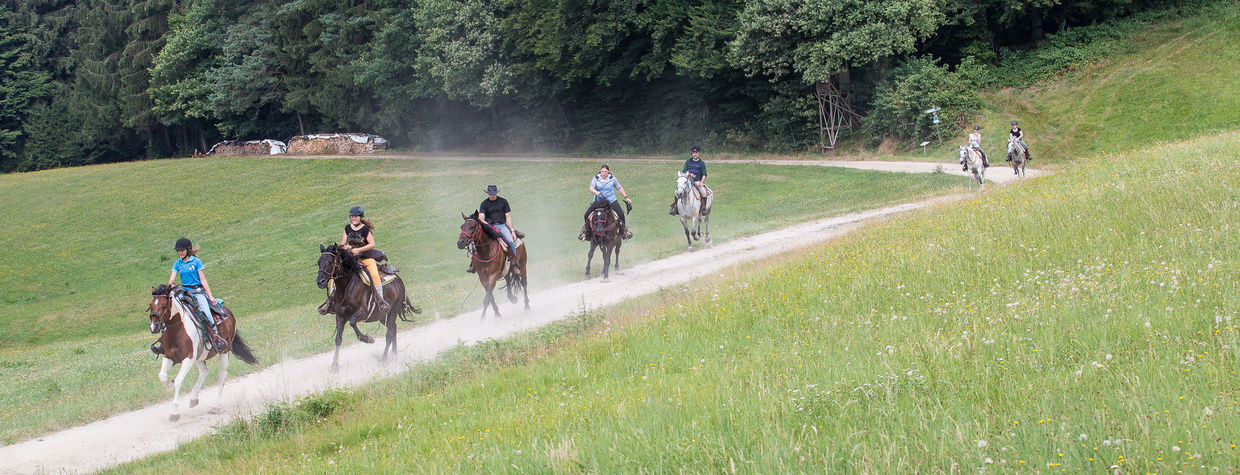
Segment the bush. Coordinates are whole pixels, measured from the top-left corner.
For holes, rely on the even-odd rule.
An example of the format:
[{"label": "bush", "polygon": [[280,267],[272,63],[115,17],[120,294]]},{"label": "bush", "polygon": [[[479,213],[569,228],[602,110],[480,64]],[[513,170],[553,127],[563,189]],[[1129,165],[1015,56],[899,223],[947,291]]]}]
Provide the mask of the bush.
[{"label": "bush", "polygon": [[871,111],[864,120],[864,131],[871,139],[876,141],[888,136],[896,138],[909,145],[933,136],[935,132],[930,116],[924,112],[934,106],[941,107],[939,114],[943,121],[941,126],[946,134],[950,134],[966,120],[980,110],[982,102],[973,84],[964,80],[931,57],[912,58],[895,70],[890,79],[877,85]]}]

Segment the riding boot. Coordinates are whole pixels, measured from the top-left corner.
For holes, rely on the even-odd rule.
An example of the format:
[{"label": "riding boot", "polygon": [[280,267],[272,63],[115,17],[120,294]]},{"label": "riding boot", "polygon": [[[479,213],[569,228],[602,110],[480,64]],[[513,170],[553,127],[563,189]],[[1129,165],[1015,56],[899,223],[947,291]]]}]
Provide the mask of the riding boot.
[{"label": "riding boot", "polygon": [[475,263],[473,259],[471,259],[470,263],[467,269],[466,270],[467,273],[475,273],[476,271],[475,267]]},{"label": "riding boot", "polygon": [[676,198],[674,198],[670,208],[669,213],[671,215],[676,215],[678,214],[678,210],[676,204]]},{"label": "riding boot", "polygon": [[520,268],[519,262],[515,252],[510,251],[508,256],[510,264],[512,270],[517,273],[521,273],[522,271]]},{"label": "riding boot", "polygon": [[390,309],[390,305],[386,301],[383,296],[382,290],[379,288],[375,288],[375,294],[377,301],[377,309],[382,313],[387,313]]},{"label": "riding boot", "polygon": [[588,226],[587,224],[583,224],[581,231],[579,234],[578,239],[580,241],[584,241],[586,237],[586,234],[588,230]]},{"label": "riding boot", "polygon": [[224,353],[228,351],[228,344],[222,337],[219,332],[218,327],[214,320],[214,316],[209,316],[207,317],[214,349],[218,353]]},{"label": "riding boot", "polygon": [[964,161],[961,161],[962,169],[962,171],[968,171],[968,168]]},{"label": "riding boot", "polygon": [[622,239],[630,239],[633,237],[633,233],[629,229],[625,223],[621,223],[620,226],[622,234],[621,233]]},{"label": "riding boot", "polygon": [[1025,152],[1025,161],[1030,161],[1032,160],[1031,155],[1028,151],[1027,149]]}]

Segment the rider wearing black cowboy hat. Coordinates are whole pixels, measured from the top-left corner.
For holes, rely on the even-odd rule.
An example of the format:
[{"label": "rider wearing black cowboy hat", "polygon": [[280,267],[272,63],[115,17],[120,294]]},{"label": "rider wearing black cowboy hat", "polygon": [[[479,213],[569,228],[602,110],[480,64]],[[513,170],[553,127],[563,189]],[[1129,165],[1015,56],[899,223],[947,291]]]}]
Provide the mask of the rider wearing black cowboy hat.
[{"label": "rider wearing black cowboy hat", "polygon": [[[510,261],[513,268],[518,268],[519,264],[516,254],[516,243],[513,236],[523,238],[524,234],[516,230],[511,217],[511,209],[507,200],[498,196],[498,187],[492,184],[487,186],[485,193],[489,196],[479,205],[477,218],[489,225],[500,234],[507,244]],[[472,259],[467,272],[475,272],[474,263]]]}]

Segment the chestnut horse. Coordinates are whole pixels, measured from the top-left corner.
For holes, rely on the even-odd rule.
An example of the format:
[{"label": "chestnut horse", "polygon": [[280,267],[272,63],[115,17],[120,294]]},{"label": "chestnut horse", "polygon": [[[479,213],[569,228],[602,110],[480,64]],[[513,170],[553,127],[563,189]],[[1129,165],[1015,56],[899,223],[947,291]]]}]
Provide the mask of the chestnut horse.
[{"label": "chestnut horse", "polygon": [[590,248],[588,252],[585,276],[588,280],[591,276],[590,267],[596,248],[601,248],[603,261],[602,282],[607,282],[609,277],[609,269],[613,264],[611,257],[613,250],[615,255],[614,267],[619,272],[619,255],[623,240],[618,226],[619,222],[608,205],[602,204],[591,208],[588,214],[589,220],[587,224],[587,236],[590,243]]},{"label": "chestnut horse", "polygon": [[[208,342],[202,337],[202,324],[192,317],[191,310],[170,295],[180,287],[159,286],[152,288],[152,300],[149,305],[150,332],[154,334],[161,334],[159,341],[162,362],[157,378],[173,393],[171,421],[179,421],[179,395],[181,386],[192,365],[199,369],[198,379],[192,389],[189,407],[196,407],[199,402],[199,392],[209,371],[205,361],[217,355],[216,351],[207,347]],[[224,307],[225,315],[217,326],[221,337],[230,344],[231,351],[247,364],[256,364],[257,360],[237,331],[235,318],[229,310]],[[219,396],[211,413],[218,413],[222,403],[223,391],[230,355],[226,352],[219,354]],[[173,382],[168,381],[168,370],[179,362],[181,366]],[[184,324],[187,319],[191,324]]]},{"label": "chestnut horse", "polygon": [[493,295],[494,288],[501,277],[505,280],[505,289],[508,295],[508,299],[512,304],[517,301],[513,286],[519,286],[524,296],[525,309],[530,309],[527,286],[526,250],[523,243],[519,243],[515,251],[518,261],[519,271],[508,264],[508,254],[502,251],[499,242],[502,237],[490,226],[478,220],[476,212],[469,217],[462,213],[463,222],[457,243],[458,249],[467,249],[479,279],[486,292],[483,302],[481,318],[485,318],[488,302],[492,307],[496,317],[500,316],[499,308]]},{"label": "chestnut horse", "polygon": [[350,324],[358,339],[366,343],[374,343],[374,338],[361,332],[357,326],[358,322],[379,322],[386,326],[385,346],[381,360],[386,361],[389,349],[394,359],[397,353],[397,318],[404,321],[412,321],[405,318],[408,312],[421,313],[421,309],[412,305],[407,297],[403,280],[398,276],[382,286],[384,300],[390,303],[390,309],[386,314],[379,311],[373,299],[374,291],[372,286],[363,282],[358,275],[362,267],[357,257],[351,252],[336,244],[324,247],[320,245],[319,267],[316,282],[319,288],[326,289],[331,285],[326,301],[318,308],[321,315],[331,313],[336,316],[335,349],[331,372],[339,372],[338,358],[345,324]]}]

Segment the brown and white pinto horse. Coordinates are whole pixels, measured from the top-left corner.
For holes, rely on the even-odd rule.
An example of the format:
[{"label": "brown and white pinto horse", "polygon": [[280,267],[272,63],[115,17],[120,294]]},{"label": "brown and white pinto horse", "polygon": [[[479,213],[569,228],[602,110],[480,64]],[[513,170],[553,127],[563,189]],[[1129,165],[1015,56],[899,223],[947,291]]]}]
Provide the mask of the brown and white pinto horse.
[{"label": "brown and white pinto horse", "polygon": [[528,269],[526,263],[527,254],[523,243],[519,243],[514,252],[518,260],[517,268],[508,265],[508,254],[502,251],[499,242],[502,238],[488,225],[479,221],[476,212],[471,217],[462,213],[463,222],[457,243],[458,249],[467,249],[479,279],[486,292],[483,302],[481,318],[485,318],[488,302],[492,307],[496,316],[500,316],[499,308],[493,295],[493,291],[499,279],[504,277],[509,301],[513,304],[517,301],[513,286],[519,286],[524,296],[525,309],[530,309],[527,287],[527,277]]},{"label": "brown and white pinto horse", "polygon": [[[161,335],[159,340],[162,356],[158,378],[173,395],[172,410],[169,420],[175,422],[180,418],[179,395],[181,386],[192,365],[199,369],[198,379],[192,389],[189,407],[196,407],[199,402],[199,392],[209,371],[205,361],[217,355],[216,351],[207,347],[208,342],[203,339],[201,326],[182,303],[171,297],[172,288],[165,285],[152,288],[152,299],[149,306],[150,332]],[[218,325],[219,335],[230,344],[231,351],[247,364],[256,364],[257,360],[246,343],[236,331],[236,318],[226,309],[227,315]],[[227,373],[229,353],[219,354],[219,396],[211,413],[218,413],[222,403],[223,389]],[[182,364],[173,382],[168,382],[168,370],[176,364]]]}]

